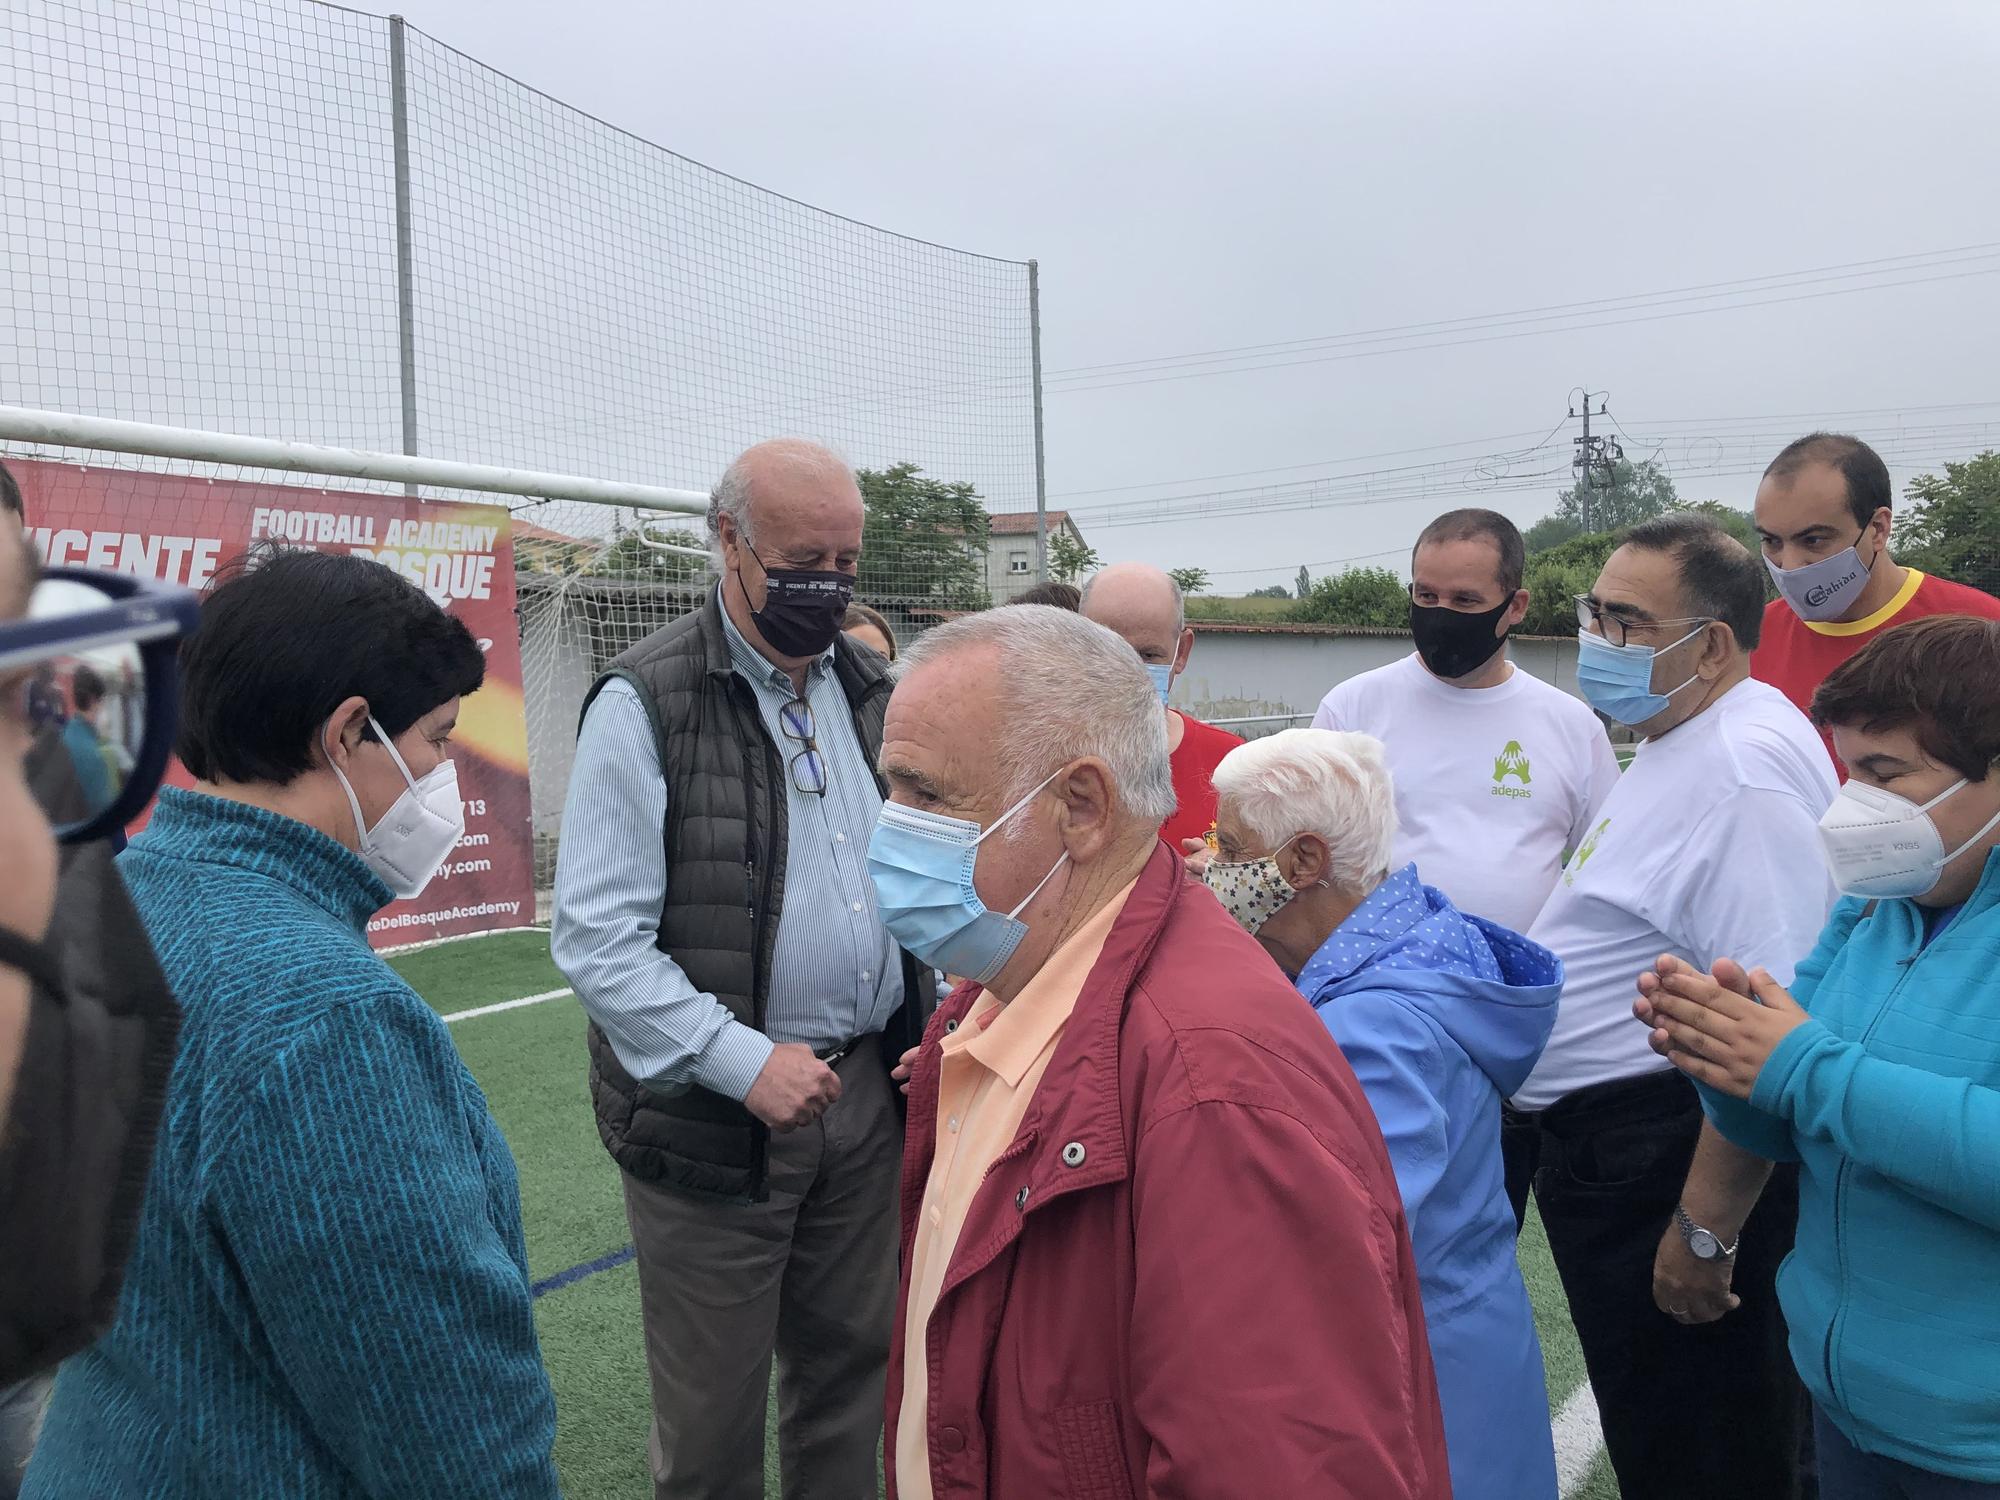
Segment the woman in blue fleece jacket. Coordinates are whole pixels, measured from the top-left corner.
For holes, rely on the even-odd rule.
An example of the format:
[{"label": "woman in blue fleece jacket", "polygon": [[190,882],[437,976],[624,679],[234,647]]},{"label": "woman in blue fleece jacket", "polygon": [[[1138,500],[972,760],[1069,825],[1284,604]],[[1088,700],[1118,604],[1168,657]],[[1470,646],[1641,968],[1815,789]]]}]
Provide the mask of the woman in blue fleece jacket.
[{"label": "woman in blue fleece jacket", "polygon": [[22,1495],[120,1500],[554,1497],[554,1403],[537,1348],[514,1161],[440,1020],[367,945],[365,924],[393,895],[418,889],[459,837],[460,807],[447,744],[461,697],[480,686],[484,660],[466,628],[383,565],[352,557],[290,552],[217,587],[183,656],[180,752],[199,789],[167,792],[118,864],[185,1018],[138,1234],[114,1327],[62,1368]]},{"label": "woman in blue fleece jacket", "polygon": [[1801,1163],[1797,1242],[1778,1279],[1795,1362],[1815,1401],[1823,1500],[2000,1496],[2000,812],[2000,622],[1944,615],[1887,631],[1827,678],[1813,704],[1850,777],[1821,827],[1834,877],[1847,894],[1788,994],[1763,974],[1720,964],[1712,978],[1671,964],[1642,979],[1638,1018],[1654,1028],[1653,1043],[1701,1086],[1711,1119],[1736,1143],[1772,1160]]},{"label": "woman in blue fleece jacket", "polygon": [[1204,875],[1213,890],[1286,972],[1338,1042],[1374,1109],[1397,1177],[1415,1255],[1445,1426],[1453,1495],[1459,1500],[1556,1500],[1557,1480],[1542,1357],[1516,1251],[1515,1221],[1505,1189],[1500,1140],[1501,1101],[1521,1086],[1545,1047],[1557,1014],[1564,970],[1553,954],[1513,932],[1456,910],[1442,893],[1423,884],[1414,865],[1388,872],[1396,825],[1393,787],[1380,741],[1363,734],[1301,728],[1236,747],[1215,770],[1218,854]]}]

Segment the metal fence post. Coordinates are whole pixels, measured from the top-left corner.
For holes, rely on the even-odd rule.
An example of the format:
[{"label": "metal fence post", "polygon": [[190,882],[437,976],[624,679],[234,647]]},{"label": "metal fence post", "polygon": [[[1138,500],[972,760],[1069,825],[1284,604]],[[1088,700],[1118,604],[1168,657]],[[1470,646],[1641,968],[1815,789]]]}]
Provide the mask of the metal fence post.
[{"label": "metal fence post", "polygon": [[1041,343],[1038,262],[1031,258],[1027,263],[1031,331],[1033,418],[1037,523],[1036,532],[1036,574],[1038,583],[1048,581],[1048,554]]},{"label": "metal fence post", "polygon": [[[399,362],[401,402],[402,452],[416,456],[418,445],[414,328],[413,252],[404,18],[392,14],[389,18],[396,225]],[[419,492],[416,484],[409,484],[405,492],[414,497]]]}]

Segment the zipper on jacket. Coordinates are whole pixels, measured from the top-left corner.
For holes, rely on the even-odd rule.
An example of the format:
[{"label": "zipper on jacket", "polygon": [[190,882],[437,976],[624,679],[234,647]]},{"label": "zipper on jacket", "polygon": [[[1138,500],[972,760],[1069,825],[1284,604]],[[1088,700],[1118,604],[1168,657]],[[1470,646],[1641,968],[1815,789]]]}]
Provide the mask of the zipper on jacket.
[{"label": "zipper on jacket", "polygon": [[[1852,1174],[1852,1161],[1844,1156],[1836,1173],[1832,1212],[1832,1225],[1836,1254],[1836,1278],[1834,1311],[1829,1323],[1824,1350],[1824,1368],[1829,1391],[1844,1403],[1836,1373],[1836,1343],[1844,1325],[1847,1303],[1848,1269],[1844,1227],[1844,1201]],[[1918,949],[1896,961],[1902,972],[1856,1041],[1857,1046],[1865,1047],[1887,1016],[1918,963],[1928,950],[1920,932]]]}]

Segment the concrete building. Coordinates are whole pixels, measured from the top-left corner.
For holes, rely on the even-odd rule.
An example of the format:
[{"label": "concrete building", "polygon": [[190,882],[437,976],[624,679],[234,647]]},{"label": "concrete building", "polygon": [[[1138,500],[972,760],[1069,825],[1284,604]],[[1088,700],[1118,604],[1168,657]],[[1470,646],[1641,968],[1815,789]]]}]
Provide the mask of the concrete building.
[{"label": "concrete building", "polygon": [[[986,587],[994,605],[1009,603],[1036,582],[1036,512],[1007,512],[991,515],[986,558]],[[1067,535],[1078,547],[1084,543],[1080,532],[1066,510],[1047,511],[1047,533],[1051,545],[1059,534]]]}]

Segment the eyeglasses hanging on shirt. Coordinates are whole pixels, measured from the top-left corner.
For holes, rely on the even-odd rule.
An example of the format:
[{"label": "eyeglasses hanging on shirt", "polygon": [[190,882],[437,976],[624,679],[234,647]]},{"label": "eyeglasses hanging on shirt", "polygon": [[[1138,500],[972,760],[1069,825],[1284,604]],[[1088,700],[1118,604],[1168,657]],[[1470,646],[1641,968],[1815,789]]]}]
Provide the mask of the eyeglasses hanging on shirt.
[{"label": "eyeglasses hanging on shirt", "polygon": [[800,744],[802,748],[791,756],[789,764],[793,784],[798,791],[824,797],[829,789],[825,758],[817,747],[815,719],[809,703],[802,697],[782,705],[779,714],[781,728],[788,739]]}]

